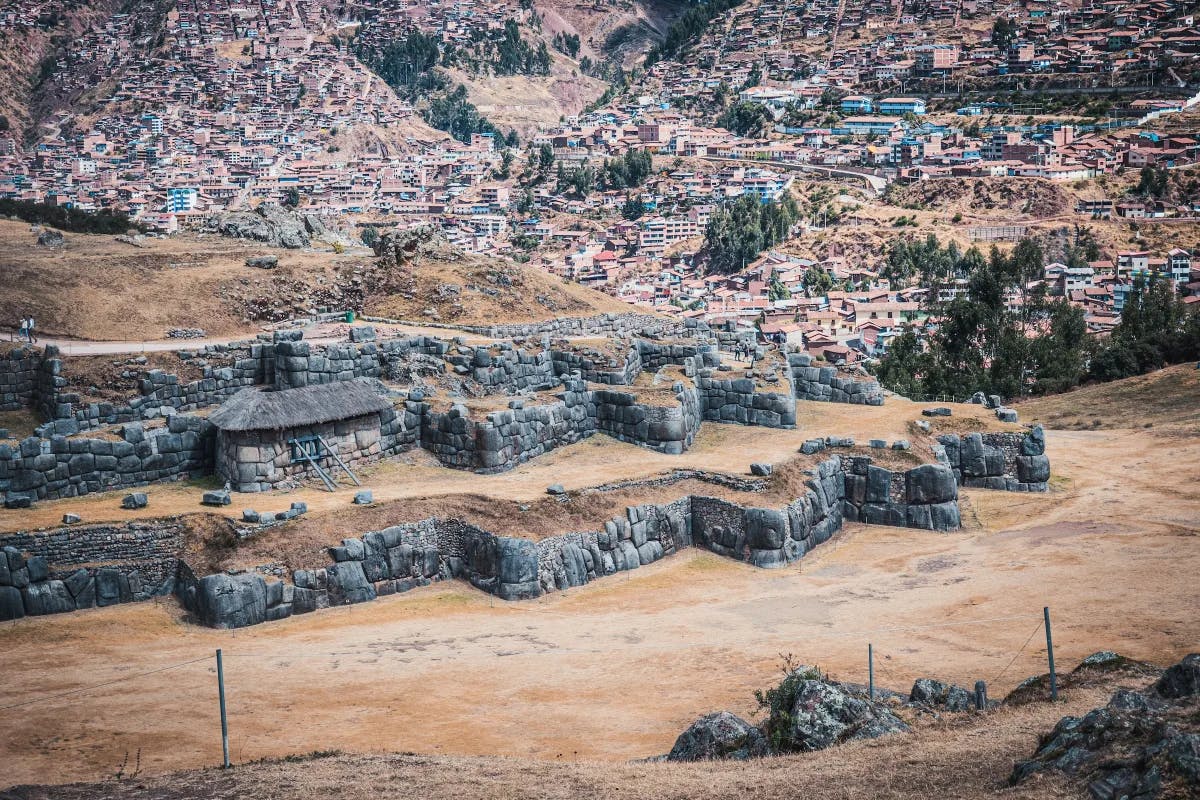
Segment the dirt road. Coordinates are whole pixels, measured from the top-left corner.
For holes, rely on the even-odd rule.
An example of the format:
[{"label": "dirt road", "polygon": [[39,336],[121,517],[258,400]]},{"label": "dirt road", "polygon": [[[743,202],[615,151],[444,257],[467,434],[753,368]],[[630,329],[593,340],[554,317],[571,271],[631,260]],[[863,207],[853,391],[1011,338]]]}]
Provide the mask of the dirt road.
[{"label": "dirt road", "polygon": [[[750,714],[753,692],[773,679],[783,652],[849,679],[864,679],[866,645],[875,644],[878,683],[906,689],[916,677],[930,675],[964,684],[985,678],[996,696],[1045,666],[1040,609],[1052,607],[1059,663],[1070,664],[1101,648],[1164,664],[1197,647],[1200,555],[1199,439],[1173,440],[1166,459],[1159,438],[1133,431],[1050,432],[1055,491],[1047,496],[965,492],[966,529],[953,535],[853,525],[791,569],[767,572],[695,551],[584,588],[526,603],[504,604],[459,585],[436,586],[360,606],[339,608],[241,631],[220,632],[184,625],[173,601],[91,611],[0,625],[0,672],[5,676],[2,705],[31,701],[0,716],[0,754],[6,783],[96,779],[115,774],[128,752],[147,774],[218,762],[220,747],[212,653],[219,646],[226,652],[234,760],[330,749],[621,761],[661,753],[696,716],[719,708]],[[55,698],[55,694],[128,676],[102,689]],[[132,677],[194,659],[203,660],[167,671]]]}]

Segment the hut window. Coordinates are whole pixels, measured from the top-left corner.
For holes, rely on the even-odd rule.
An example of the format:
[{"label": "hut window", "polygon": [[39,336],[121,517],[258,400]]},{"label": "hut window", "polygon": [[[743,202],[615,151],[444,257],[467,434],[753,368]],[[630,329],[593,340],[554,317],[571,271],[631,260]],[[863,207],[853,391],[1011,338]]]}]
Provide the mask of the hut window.
[{"label": "hut window", "polygon": [[321,452],[321,445],[317,436],[307,436],[290,439],[289,443],[291,447],[291,458],[292,462],[300,462],[307,461],[311,458],[318,458]]}]

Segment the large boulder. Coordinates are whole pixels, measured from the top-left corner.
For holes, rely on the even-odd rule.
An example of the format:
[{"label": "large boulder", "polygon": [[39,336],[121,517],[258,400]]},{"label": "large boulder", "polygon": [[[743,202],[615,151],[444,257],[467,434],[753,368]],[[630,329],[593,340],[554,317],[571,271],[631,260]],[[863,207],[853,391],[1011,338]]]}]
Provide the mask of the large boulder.
[{"label": "large boulder", "polygon": [[909,696],[909,702],[918,705],[934,708],[939,708],[954,712],[961,712],[970,710],[974,705],[973,694],[964,688],[932,679],[924,678],[915,681]]},{"label": "large boulder", "polygon": [[948,466],[941,464],[926,464],[909,470],[906,474],[906,499],[909,504],[937,504],[957,499],[957,484],[953,470]]},{"label": "large boulder", "polygon": [[909,731],[908,726],[884,706],[854,692],[840,684],[819,679],[808,679],[800,682],[796,689],[783,749],[794,751],[809,751],[822,749],[851,740],[874,738],[888,734]]},{"label": "large boulder", "polygon": [[1049,734],[1042,736],[1032,757],[1016,764],[1009,783],[1020,784],[1038,772],[1049,770],[1061,772],[1085,785],[1089,796],[1098,800],[1115,800],[1119,798],[1200,797],[1200,717],[1197,713],[1200,654],[1193,654],[1164,672],[1152,688],[1140,692],[1125,688],[1118,690],[1104,707],[1095,708],[1081,717],[1063,717]]},{"label": "large boulder", "polygon": [[34,616],[69,612],[76,609],[75,601],[61,580],[50,580],[37,583],[31,583],[25,590],[25,609],[27,614]]},{"label": "large boulder", "polygon": [[0,621],[18,619],[25,616],[24,602],[20,590],[10,586],[0,586]]},{"label": "large boulder", "polygon": [[207,625],[217,628],[239,628],[259,624],[266,620],[266,583],[260,576],[249,574],[232,575],[219,573],[203,577],[197,582],[192,610]]},{"label": "large boulder", "polygon": [[1183,698],[1200,694],[1200,654],[1190,654],[1177,664],[1167,669],[1155,685],[1156,692],[1164,698]]},{"label": "large boulder", "polygon": [[1021,445],[1021,454],[1027,456],[1039,456],[1045,454],[1045,438],[1044,431],[1041,425],[1037,424],[1023,437]]},{"label": "large boulder", "polygon": [[724,759],[741,760],[769,755],[766,739],[760,729],[730,712],[723,711],[702,716],[678,737],[666,760],[671,761],[700,761]]},{"label": "large boulder", "polygon": [[365,574],[363,561],[342,561],[326,568],[330,601],[334,604],[352,604],[376,599],[376,590]]},{"label": "large boulder", "polygon": [[1016,458],[1017,477],[1021,483],[1043,483],[1049,480],[1050,474],[1050,463],[1048,457],[1044,455],[1037,455],[1029,456],[1019,454]]}]

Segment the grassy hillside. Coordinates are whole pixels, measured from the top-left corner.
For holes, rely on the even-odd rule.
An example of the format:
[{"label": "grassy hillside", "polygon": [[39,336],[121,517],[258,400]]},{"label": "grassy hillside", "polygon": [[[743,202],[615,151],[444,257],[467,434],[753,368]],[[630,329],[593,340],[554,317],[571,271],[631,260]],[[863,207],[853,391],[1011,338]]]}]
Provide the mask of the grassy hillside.
[{"label": "grassy hillside", "polygon": [[1190,363],[1171,367],[1145,375],[1109,383],[1087,386],[1067,393],[1026,401],[1018,405],[1023,422],[1040,422],[1048,428],[1074,430],[1155,428],[1200,435],[1200,373],[1195,364]]},{"label": "grassy hillside", "polygon": [[[28,224],[0,220],[0,270],[6,290],[0,293],[0,327],[12,326],[22,314],[33,313],[43,334],[98,340],[148,340],[164,338],[170,328],[202,328],[210,335],[238,335],[258,331],[265,322],[307,313],[313,307],[354,308],[377,314],[416,320],[473,324],[542,320],[560,316],[585,316],[611,311],[629,311],[631,307],[604,294],[576,285],[569,285],[531,267],[449,251],[417,259],[413,282],[403,293],[390,294],[377,288],[385,285],[367,248],[356,248],[339,255],[318,242],[313,250],[278,250],[256,243],[209,236],[184,235],[163,239],[147,238],[139,248],[106,235],[67,234],[64,248],[40,248]],[[246,258],[269,253],[279,257],[279,268],[270,271],[244,266]]]}]

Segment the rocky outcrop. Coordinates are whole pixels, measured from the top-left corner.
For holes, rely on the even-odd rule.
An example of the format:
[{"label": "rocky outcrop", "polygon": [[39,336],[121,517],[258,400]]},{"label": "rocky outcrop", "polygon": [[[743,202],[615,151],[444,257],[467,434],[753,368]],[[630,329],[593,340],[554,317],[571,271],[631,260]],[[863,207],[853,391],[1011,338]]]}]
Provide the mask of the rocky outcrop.
[{"label": "rocky outcrop", "polygon": [[666,757],[666,761],[701,761],[726,759],[741,760],[769,755],[770,751],[765,737],[759,728],[729,712],[723,711],[701,717],[679,736],[670,752]]},{"label": "rocky outcrop", "polygon": [[65,236],[59,231],[48,228],[43,228],[39,234],[37,240],[39,246],[56,248],[65,246],[66,241]]},{"label": "rocky outcrop", "polygon": [[323,238],[332,234],[316,215],[299,213],[275,204],[262,204],[252,211],[215,214],[206,219],[206,228],[227,237],[251,240],[286,249],[298,249],[310,247],[314,238]]},{"label": "rocky outcrop", "polygon": [[767,718],[757,727],[728,712],[720,712],[702,717],[680,735],[666,761],[692,761],[718,759],[739,759],[820,750],[843,743],[909,731],[909,727],[881,701],[871,699],[863,688],[830,680],[809,666],[791,669],[779,685],[757,695],[760,706],[768,712]]},{"label": "rocky outcrop", "polygon": [[1080,717],[1068,716],[1061,719],[1050,733],[1043,737],[1031,759],[1016,764],[1009,782],[1019,785],[1042,770],[1060,771],[1085,783],[1090,796],[1096,800],[1115,800],[1119,798],[1193,797],[1200,795],[1200,654],[1191,654],[1164,672],[1154,684],[1142,690],[1119,689],[1107,704]]}]

